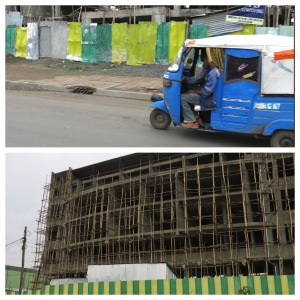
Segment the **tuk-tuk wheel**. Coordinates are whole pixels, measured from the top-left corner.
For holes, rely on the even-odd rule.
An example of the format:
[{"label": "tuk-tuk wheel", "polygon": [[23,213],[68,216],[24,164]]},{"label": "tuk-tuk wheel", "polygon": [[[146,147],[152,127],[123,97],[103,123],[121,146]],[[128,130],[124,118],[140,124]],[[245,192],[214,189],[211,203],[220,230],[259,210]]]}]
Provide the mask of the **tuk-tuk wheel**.
[{"label": "tuk-tuk wheel", "polygon": [[151,124],[154,128],[162,130],[166,129],[170,126],[171,120],[170,116],[166,113],[164,111],[157,109],[155,109],[151,112],[150,117],[150,122]]},{"label": "tuk-tuk wheel", "polygon": [[295,146],[294,137],[294,131],[284,130],[278,130],[280,131],[276,131],[271,138],[270,142],[272,147],[293,147]]}]

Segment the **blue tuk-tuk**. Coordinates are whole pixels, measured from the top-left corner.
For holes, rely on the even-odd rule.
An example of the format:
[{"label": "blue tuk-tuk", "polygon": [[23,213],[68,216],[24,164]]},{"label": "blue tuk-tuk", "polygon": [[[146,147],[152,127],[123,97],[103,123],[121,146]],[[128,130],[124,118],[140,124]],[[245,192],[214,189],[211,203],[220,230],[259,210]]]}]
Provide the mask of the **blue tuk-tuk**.
[{"label": "blue tuk-tuk", "polygon": [[[206,131],[228,131],[252,134],[256,136],[271,136],[271,147],[294,147],[294,59],[274,60],[274,54],[284,51],[294,49],[294,38],[290,37],[269,35],[231,35],[186,41],[164,75],[163,84],[164,99],[155,94],[150,99],[154,102],[149,106],[155,109],[150,114],[150,122],[155,129],[167,129],[172,122],[176,125],[180,125],[183,121],[180,102],[181,92],[181,76],[195,76],[201,53],[201,49],[205,49],[211,65],[218,67],[221,73],[214,91],[216,99],[216,108],[210,112],[210,116],[204,118],[204,125],[197,130]],[[245,66],[247,70],[240,72]]]}]

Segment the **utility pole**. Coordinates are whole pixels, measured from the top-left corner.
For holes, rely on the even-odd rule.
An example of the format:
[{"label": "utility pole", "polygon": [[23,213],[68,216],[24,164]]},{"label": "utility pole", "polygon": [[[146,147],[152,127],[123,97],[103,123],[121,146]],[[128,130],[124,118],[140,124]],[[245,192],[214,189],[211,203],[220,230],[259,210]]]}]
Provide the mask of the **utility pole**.
[{"label": "utility pole", "polygon": [[23,274],[24,272],[24,268],[25,252],[26,241],[27,231],[27,226],[25,226],[23,241],[22,252],[22,261],[21,276],[20,280],[19,295],[22,295],[22,293],[24,278]]}]

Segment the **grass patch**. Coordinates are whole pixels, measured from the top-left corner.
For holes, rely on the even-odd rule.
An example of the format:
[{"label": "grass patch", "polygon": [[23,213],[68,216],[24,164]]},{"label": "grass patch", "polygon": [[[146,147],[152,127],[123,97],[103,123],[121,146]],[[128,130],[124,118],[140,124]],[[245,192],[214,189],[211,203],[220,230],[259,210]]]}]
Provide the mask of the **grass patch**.
[{"label": "grass patch", "polygon": [[142,75],[140,74],[135,74],[132,76],[137,76],[138,77]]},{"label": "grass patch", "polygon": [[5,64],[7,65],[14,64],[16,62],[14,60],[10,60],[10,61]]},{"label": "grass patch", "polygon": [[26,59],[27,62],[31,62],[33,60],[31,59]]},{"label": "grass patch", "polygon": [[70,67],[72,68],[68,68],[67,71],[72,72],[76,72],[81,70],[83,68],[81,67]]},{"label": "grass patch", "polygon": [[53,63],[51,61],[47,61],[43,66],[47,67],[51,65]]}]

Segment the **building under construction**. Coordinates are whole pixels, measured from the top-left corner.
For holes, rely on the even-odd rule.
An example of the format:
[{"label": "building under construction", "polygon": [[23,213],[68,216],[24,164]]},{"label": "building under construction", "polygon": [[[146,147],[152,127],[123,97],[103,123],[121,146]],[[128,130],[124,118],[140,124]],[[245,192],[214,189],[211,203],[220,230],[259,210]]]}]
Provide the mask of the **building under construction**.
[{"label": "building under construction", "polygon": [[36,283],[47,284],[50,278],[82,278],[86,276],[88,265],[97,265],[166,262],[179,278],[251,275],[285,275],[294,274],[295,267],[294,232],[294,209],[295,205],[294,194],[294,154],[280,153],[199,153],[195,154],[161,153],[138,153],[113,159],[77,169],[72,169],[52,174],[51,185],[46,186],[38,223],[36,260],[35,265],[38,270],[39,277],[35,279]]}]

